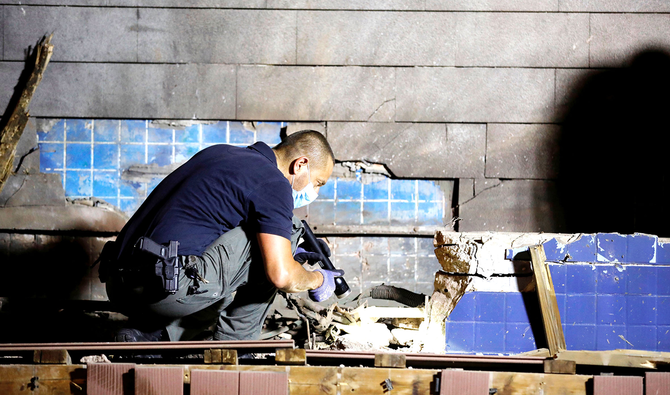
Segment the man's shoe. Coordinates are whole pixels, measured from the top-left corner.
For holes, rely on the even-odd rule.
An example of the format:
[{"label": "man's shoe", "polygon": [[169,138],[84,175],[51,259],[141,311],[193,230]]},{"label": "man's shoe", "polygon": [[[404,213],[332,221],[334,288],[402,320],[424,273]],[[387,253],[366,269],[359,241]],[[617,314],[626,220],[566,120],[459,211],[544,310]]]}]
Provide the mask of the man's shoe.
[{"label": "man's shoe", "polygon": [[116,334],[114,340],[116,342],[144,342],[165,341],[169,340],[167,337],[167,333],[165,329],[161,329],[157,331],[151,332],[144,332],[134,328],[121,328]]}]

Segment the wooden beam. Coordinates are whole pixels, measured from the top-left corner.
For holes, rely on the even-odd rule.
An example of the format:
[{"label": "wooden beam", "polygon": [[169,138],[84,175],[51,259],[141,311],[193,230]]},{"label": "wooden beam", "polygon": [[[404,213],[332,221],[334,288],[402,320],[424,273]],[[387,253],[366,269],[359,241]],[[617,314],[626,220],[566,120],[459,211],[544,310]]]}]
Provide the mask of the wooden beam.
[{"label": "wooden beam", "polygon": [[404,354],[390,353],[380,353],[375,355],[374,367],[397,368],[406,368],[406,357]]},{"label": "wooden beam", "polygon": [[604,366],[612,366],[632,368],[651,369],[656,369],[658,364],[666,365],[670,364],[670,353],[666,352],[656,352],[632,350],[589,351],[577,351],[565,350],[558,353],[557,359],[562,360],[570,360],[574,361],[579,365]]},{"label": "wooden beam", "polygon": [[[34,56],[34,66],[27,62],[27,67],[32,67],[32,69],[26,69],[23,75],[29,73],[26,83],[19,96],[17,91],[11,101],[4,115],[9,118],[1,123],[5,126],[0,131],[0,192],[6,181],[13,172],[13,163],[17,145],[29,118],[28,106],[48,64],[53,52],[53,46],[51,42],[52,35],[44,38],[39,42],[31,55],[31,60]],[[13,104],[14,108],[10,109]]]},{"label": "wooden beam", "polygon": [[543,365],[545,373],[566,374],[576,374],[576,362],[569,360],[564,360],[546,359]]},{"label": "wooden beam", "polygon": [[566,344],[561,323],[560,314],[552,279],[548,268],[546,264],[546,257],[544,252],[543,245],[539,245],[530,248],[532,264],[543,321],[545,332],[550,353],[553,357],[563,350],[566,350]]},{"label": "wooden beam", "polygon": [[306,365],[306,349],[291,349],[285,348],[283,349],[277,349],[275,356],[275,362],[279,364],[292,365]]}]

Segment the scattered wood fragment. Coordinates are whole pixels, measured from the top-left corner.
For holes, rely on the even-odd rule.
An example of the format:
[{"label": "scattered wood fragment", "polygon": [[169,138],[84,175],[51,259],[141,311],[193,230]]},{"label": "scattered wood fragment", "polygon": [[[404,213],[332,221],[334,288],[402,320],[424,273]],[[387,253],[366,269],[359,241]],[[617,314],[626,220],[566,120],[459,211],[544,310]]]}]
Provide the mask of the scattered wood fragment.
[{"label": "scattered wood fragment", "polygon": [[552,356],[556,355],[561,351],[566,350],[566,344],[561,323],[560,314],[551,275],[545,261],[546,261],[543,245],[530,248],[532,263],[536,285],[543,321],[545,332],[547,339],[549,351]]},{"label": "scattered wood fragment", "polygon": [[[34,50],[29,59],[34,59],[34,66],[27,62],[27,68],[23,74],[29,73],[24,87],[21,92],[20,96],[13,97],[5,114],[8,119],[0,131],[0,192],[11,174],[17,145],[28,121],[29,116],[28,107],[35,91],[42,78],[44,72],[52,55],[53,47],[51,43],[53,34],[40,40]],[[10,108],[14,105],[13,109]]]}]

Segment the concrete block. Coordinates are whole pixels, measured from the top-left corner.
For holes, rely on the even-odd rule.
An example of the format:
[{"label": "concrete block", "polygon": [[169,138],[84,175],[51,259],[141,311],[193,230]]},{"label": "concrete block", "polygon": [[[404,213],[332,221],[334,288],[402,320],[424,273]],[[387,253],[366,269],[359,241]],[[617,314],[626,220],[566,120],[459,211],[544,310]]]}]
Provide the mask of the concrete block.
[{"label": "concrete block", "polygon": [[645,12],[666,12],[670,11],[670,4],[665,0],[558,0],[559,11],[576,12],[624,12],[628,13]]},{"label": "concrete block", "polygon": [[392,121],[395,114],[395,91],[394,87],[395,73],[394,68],[356,67],[339,68],[307,67],[293,67],[239,66],[237,82],[237,119],[262,120],[327,121]]},{"label": "concrete block", "polygon": [[10,176],[6,182],[0,194],[0,206],[6,207],[27,206],[65,206],[65,198],[64,191],[60,174],[52,173],[39,173],[37,174],[21,174]]},{"label": "concrete block", "polygon": [[339,10],[401,10],[405,11],[412,10],[424,10],[424,0],[374,0],[370,1],[362,0],[267,0],[267,8],[296,9],[316,9]]},{"label": "concrete block", "polygon": [[34,118],[30,118],[23,132],[16,148],[16,152],[13,164],[13,172],[20,174],[32,174],[40,172],[40,156],[38,148],[37,140],[36,123]]},{"label": "concrete block", "polygon": [[441,0],[426,0],[425,7],[426,10],[463,11],[556,11],[558,8],[557,0],[539,0],[535,1],[531,0],[451,0],[447,1]]},{"label": "concrete block", "polygon": [[554,122],[561,122],[569,113],[571,106],[578,97],[588,80],[602,71],[597,70],[581,69],[556,69],[556,88],[555,111]]},{"label": "concrete block", "polygon": [[587,14],[535,13],[497,13],[459,13],[446,15],[455,15],[457,30],[457,43],[456,66],[529,67],[588,67],[589,18]]},{"label": "concrete block", "polygon": [[[194,0],[186,2],[179,0],[133,0],[136,1],[138,6],[145,7],[160,7],[183,8],[266,8],[265,6],[266,0]],[[121,1],[119,0],[111,0],[114,1]]]},{"label": "concrete block", "polygon": [[287,124],[286,131],[287,135],[300,131],[305,130],[312,130],[317,131],[321,133],[327,137],[327,126],[325,122],[289,122]]},{"label": "concrete block", "polygon": [[456,14],[446,13],[378,12],[299,12],[298,17],[298,64],[329,65],[426,65],[453,66],[458,43],[456,39]]},{"label": "concrete block", "polygon": [[667,48],[670,44],[670,37],[666,33],[670,28],[670,14],[647,14],[643,15],[623,14],[592,14],[591,19],[590,67],[621,66],[623,62],[630,60],[637,52],[652,47]]},{"label": "concrete block", "polygon": [[427,122],[548,122],[554,113],[554,71],[547,69],[519,69],[465,68],[420,68],[405,68],[396,70],[397,79],[396,121],[403,122],[421,121]]},{"label": "concrete block", "polygon": [[395,176],[402,177],[436,178],[453,177],[482,177],[484,170],[484,162],[486,126],[471,124],[409,124],[387,123],[347,123],[331,122],[328,126],[328,138],[338,160],[363,160],[385,164]]},{"label": "concrete block", "polygon": [[557,178],[558,172],[560,126],[549,124],[488,124],[486,151],[486,177],[494,178],[523,179],[548,179]]},{"label": "concrete block", "polygon": [[556,187],[554,181],[522,180],[501,181],[497,186],[484,190],[470,200],[459,204],[459,232],[475,231],[536,232],[561,232],[564,228],[556,194]]},{"label": "concrete block", "polygon": [[129,8],[69,7],[39,7],[5,6],[4,11],[3,25],[5,25],[4,48],[4,60],[24,60],[27,47],[34,47],[38,39],[46,34],[54,33],[53,39],[54,49],[52,61],[121,62],[137,62],[137,11]]},{"label": "concrete block", "polygon": [[294,64],[296,57],[296,11],[239,10],[159,9],[139,9],[137,43],[140,62],[254,64]]},{"label": "concrete block", "polygon": [[31,115],[41,117],[113,118],[122,119],[130,118],[149,119],[156,118],[171,119],[176,118],[199,119],[235,119],[235,66],[222,65],[136,64],[60,63],[52,63],[48,68],[31,104]]},{"label": "concrete block", "polygon": [[14,93],[14,90],[24,67],[24,63],[16,62],[0,62],[0,91],[4,93],[0,97],[0,110],[4,114],[11,97]]},{"label": "concrete block", "polygon": [[14,5],[23,5],[38,6],[42,5],[51,6],[55,5],[62,6],[136,6],[137,0],[60,0],[56,1],[52,0],[3,0],[3,4]]}]

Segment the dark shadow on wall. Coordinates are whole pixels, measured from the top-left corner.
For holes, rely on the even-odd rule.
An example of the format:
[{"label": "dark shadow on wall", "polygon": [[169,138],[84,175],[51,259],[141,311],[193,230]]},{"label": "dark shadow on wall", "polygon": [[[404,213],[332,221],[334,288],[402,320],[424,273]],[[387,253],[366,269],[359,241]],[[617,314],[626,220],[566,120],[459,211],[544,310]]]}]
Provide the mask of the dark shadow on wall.
[{"label": "dark shadow on wall", "polygon": [[640,232],[670,237],[670,207],[668,203],[670,158],[670,51],[651,49],[642,52],[633,57],[628,65],[620,68],[588,72],[573,88],[574,93],[564,120],[559,147],[559,175],[557,185],[567,232],[574,233],[612,232],[629,233]]}]

